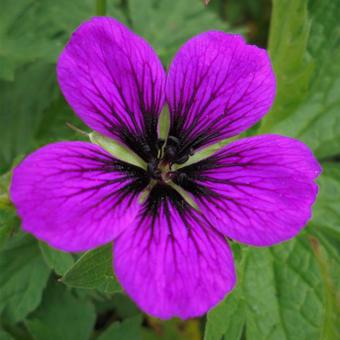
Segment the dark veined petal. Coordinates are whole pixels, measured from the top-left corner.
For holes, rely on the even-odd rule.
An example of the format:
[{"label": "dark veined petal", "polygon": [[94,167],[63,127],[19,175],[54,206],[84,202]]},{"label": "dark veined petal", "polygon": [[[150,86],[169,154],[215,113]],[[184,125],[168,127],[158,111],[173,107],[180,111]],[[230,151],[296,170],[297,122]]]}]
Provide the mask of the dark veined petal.
[{"label": "dark veined petal", "polygon": [[181,146],[183,150],[191,147],[195,149],[220,140],[236,135],[250,127],[262,118],[269,110],[274,100],[276,88],[275,78],[267,52],[263,49],[251,45],[247,45],[241,36],[215,31],[211,31],[199,35],[190,40],[180,49],[170,67],[166,85],[167,99],[170,108],[171,122],[170,134],[181,140]]},{"label": "dark veined petal", "polygon": [[137,202],[138,194],[147,184],[142,169],[117,160],[101,148],[92,144],[83,142],[59,142],[44,147],[31,154],[18,165],[14,170],[10,192],[11,198],[22,220],[23,229],[56,248],[66,251],[84,251],[101,245],[113,240],[135,217],[140,206]]},{"label": "dark veined petal", "polygon": [[269,246],[292,238],[304,227],[311,216],[311,208],[316,198],[317,192],[317,186],[314,181],[321,171],[321,167],[307,146],[300,142],[291,138],[274,135],[266,135],[238,140],[228,145],[214,155],[200,162],[181,169],[181,186],[195,196],[196,202],[203,213],[222,233],[237,241],[251,245],[260,246]]},{"label": "dark veined petal", "polygon": [[211,226],[208,221],[197,212],[186,204],[178,193],[171,188],[157,185],[152,191],[133,227],[120,235],[114,242],[114,266],[115,272],[124,289],[144,311],[156,317],[166,319],[177,316],[184,319],[201,315],[205,313],[231,291],[235,283],[235,274],[232,253],[224,237]]},{"label": "dark veined petal", "polygon": [[57,67],[58,78],[62,92],[71,106],[81,119],[91,128],[107,136],[117,139],[128,146],[145,159],[150,152],[157,153],[154,147],[157,139],[157,119],[164,103],[165,72],[156,54],[146,41],[129,30],[124,25],[109,17],[99,17],[84,23],[74,32],[69,42],[60,56]]}]

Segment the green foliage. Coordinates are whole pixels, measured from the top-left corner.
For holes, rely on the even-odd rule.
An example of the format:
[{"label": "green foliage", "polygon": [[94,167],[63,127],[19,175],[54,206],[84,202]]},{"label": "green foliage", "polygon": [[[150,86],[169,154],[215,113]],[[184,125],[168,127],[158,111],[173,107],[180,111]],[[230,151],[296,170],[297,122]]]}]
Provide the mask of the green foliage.
[{"label": "green foliage", "polygon": [[[205,340],[282,340],[339,340],[340,224],[340,166],[339,162],[340,128],[340,28],[340,0],[273,0],[269,46],[278,85],[275,105],[259,126],[252,129],[247,133],[279,133],[300,139],[311,147],[322,162],[323,173],[319,180],[319,194],[310,224],[298,238],[272,248],[262,249],[233,245],[238,273],[238,283],[235,290],[203,319],[183,321],[176,320],[162,321],[141,315],[138,309],[123,292],[112,271],[112,244],[88,252],[79,257],[58,251],[19,231],[20,222],[9,199],[10,171],[0,177],[0,339],[46,340],[63,339],[200,339],[204,331]],[[25,155],[41,145],[59,140],[89,139],[68,127],[67,122],[85,131],[89,130],[72,112],[60,93],[55,74],[56,60],[63,47],[76,27],[96,13],[95,0],[15,0],[0,0],[0,174],[5,173]],[[165,65],[169,64],[180,45],[199,32],[215,29],[248,32],[251,41],[265,43],[270,9],[269,0],[212,0],[206,10],[200,0],[106,0],[106,12],[127,24],[151,43]],[[191,161],[205,157],[226,141],[195,154]],[[99,145],[107,142],[97,134],[91,134]]]},{"label": "green foliage", "polygon": [[[245,339],[319,339],[334,340],[339,338],[338,327],[340,320],[336,317],[340,306],[338,296],[339,287],[336,283],[339,279],[340,219],[339,211],[340,201],[340,167],[338,162],[323,162],[323,174],[319,180],[320,192],[314,211],[314,217],[304,235],[281,245],[266,249],[250,249],[245,253],[246,259],[239,278],[239,287],[216,308],[208,314],[205,339],[241,339],[242,335],[238,326],[244,323]],[[259,131],[263,133],[278,133],[301,139],[309,145],[320,158],[328,159],[339,154],[340,131],[337,122],[340,110],[340,72],[339,63],[335,62],[340,56],[340,28],[338,19],[340,14],[340,1],[274,1],[269,47],[278,83],[278,94],[272,111],[263,121]],[[312,238],[306,234],[314,234],[318,238]]]},{"label": "green foliage", "polygon": [[27,327],[36,340],[61,340],[81,340],[89,338],[93,328],[95,320],[95,310],[93,304],[89,301],[76,297],[60,283],[51,282],[44,294],[42,303],[36,311],[30,315],[26,321]]},{"label": "green foliage", "polygon": [[315,207],[312,223],[315,232],[331,242],[335,251],[336,257],[340,263],[340,214],[339,210],[340,194],[340,164],[336,162],[325,162],[322,164],[323,168],[323,173],[319,180],[319,193],[317,203]]},{"label": "green foliage", "polygon": [[230,295],[207,315],[207,320],[205,332],[205,340],[219,340],[225,335],[228,340],[237,340],[241,338],[246,320],[246,303],[243,297],[241,287],[240,278],[238,278],[238,285],[231,295]]},{"label": "green foliage", "polygon": [[238,288],[217,307],[208,314],[208,318],[205,339],[210,340],[221,339],[223,335],[228,339],[241,339],[241,327],[245,321],[246,339],[336,339],[333,332],[338,320],[335,319],[336,299],[334,288],[328,281],[327,273],[323,273],[324,266],[315,256],[311,239],[301,236],[287,243],[267,249],[249,249],[245,254],[244,264],[239,274]]},{"label": "green foliage", "polygon": [[74,259],[71,254],[59,251],[55,249],[50,247],[46,244],[42,242],[39,242],[39,246],[42,253],[44,259],[46,263],[51,270],[55,271],[55,273],[60,275],[64,275],[67,270],[73,265],[74,261]]},{"label": "green foliage", "polygon": [[0,314],[7,319],[15,321],[21,321],[40,304],[43,291],[46,285],[50,272],[49,268],[45,264],[40,255],[40,251],[36,240],[27,235],[19,235],[7,242],[7,243],[0,252]]},{"label": "green foliage", "polygon": [[55,81],[54,66],[41,62],[32,64],[25,64],[16,70],[16,82],[0,81],[0,96],[1,104],[0,127],[0,142],[1,146],[0,155],[0,160],[1,168],[9,166],[15,157],[28,151],[32,148],[35,134],[42,118],[43,112],[54,99],[56,90]]},{"label": "green foliage", "polygon": [[71,287],[91,289],[97,289],[105,293],[112,293],[121,291],[121,289],[113,274],[112,263],[112,244],[107,245],[85,253],[66,273],[62,278],[62,282]]},{"label": "green foliage", "polygon": [[318,157],[322,159],[335,156],[339,153],[340,136],[340,126],[338,122],[340,118],[340,65],[338,61],[340,57],[340,0],[311,1],[301,0],[273,0],[273,15],[269,48],[278,82],[278,91],[276,101],[271,113],[264,119],[261,128],[261,133],[268,132],[288,135],[306,142],[315,152]]},{"label": "green foliage", "polygon": [[122,322],[115,322],[98,337],[98,340],[128,340],[132,339],[137,340],[141,339],[141,325],[142,319],[140,315],[125,320]]},{"label": "green foliage", "polygon": [[0,339],[3,340],[14,340],[14,339],[9,333],[5,331],[0,329]]},{"label": "green foliage", "polygon": [[2,246],[6,244],[6,242],[10,236],[18,226],[20,223],[15,211],[12,207],[4,206],[2,208],[0,204],[0,251],[2,247]]},{"label": "green foliage", "polygon": [[216,14],[206,11],[199,0],[188,0],[184,1],[162,0],[157,1],[151,0],[143,0],[143,4],[138,0],[128,0],[129,16],[132,28],[136,32],[147,38],[162,59],[165,64],[168,65],[180,45],[190,38],[194,35],[204,31],[218,29],[231,31],[229,25],[218,18]]},{"label": "green foliage", "polygon": [[50,0],[19,0],[15,2],[15,7],[12,0],[1,0],[0,24],[1,54],[12,60],[18,64],[32,62],[39,59],[54,62],[69,37],[70,33],[85,19],[93,15],[94,4],[92,0],[74,1],[60,0],[56,1]]}]

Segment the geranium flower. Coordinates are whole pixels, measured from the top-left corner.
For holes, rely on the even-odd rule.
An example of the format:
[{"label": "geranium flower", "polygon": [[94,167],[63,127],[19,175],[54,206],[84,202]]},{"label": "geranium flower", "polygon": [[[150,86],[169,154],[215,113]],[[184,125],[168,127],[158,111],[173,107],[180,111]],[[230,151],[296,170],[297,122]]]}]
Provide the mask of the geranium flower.
[{"label": "geranium flower", "polygon": [[[311,215],[311,207],[316,197],[317,185],[313,182],[322,170],[307,146],[297,140],[277,135],[267,135],[245,138],[232,142],[209,157],[189,165],[184,164],[194,153],[208,145],[236,135],[258,122],[271,107],[275,94],[275,79],[269,58],[265,50],[246,44],[241,36],[215,31],[203,33],[189,40],[177,53],[166,75],[161,63],[148,43],[112,18],[95,18],[79,26],[59,58],[57,69],[60,86],[66,99],[76,113],[90,128],[126,146],[148,165],[144,168],[119,160],[100,146],[84,142],[59,142],[45,146],[31,154],[15,168],[11,188],[11,197],[22,220],[23,229],[57,249],[73,252],[85,251],[113,241],[113,265],[117,278],[127,293],[145,312],[160,318],[180,317],[187,318],[201,315],[224,298],[234,287],[236,278],[232,254],[226,238],[254,246],[270,246],[294,237],[305,225]],[[166,102],[171,116],[167,141],[160,140],[157,130],[159,115]]]}]

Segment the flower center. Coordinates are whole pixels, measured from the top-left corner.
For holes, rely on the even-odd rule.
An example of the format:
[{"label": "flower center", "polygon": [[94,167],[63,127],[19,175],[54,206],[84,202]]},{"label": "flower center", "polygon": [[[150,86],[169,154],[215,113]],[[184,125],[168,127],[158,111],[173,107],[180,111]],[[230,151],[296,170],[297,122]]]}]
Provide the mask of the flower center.
[{"label": "flower center", "polygon": [[154,159],[148,163],[147,171],[152,179],[165,182],[165,183],[170,181],[172,177],[171,167],[170,163],[162,159],[161,160],[157,159]]},{"label": "flower center", "polygon": [[174,163],[178,164],[182,164],[186,162],[193,153],[191,149],[186,153],[180,157],[177,156],[181,152],[180,147],[180,143],[179,139],[175,137],[170,135],[166,141],[158,138],[157,144],[158,154],[157,158],[154,158],[148,163],[147,168],[148,173],[153,180],[160,181],[167,183],[173,179],[175,174],[172,170],[172,166]]}]

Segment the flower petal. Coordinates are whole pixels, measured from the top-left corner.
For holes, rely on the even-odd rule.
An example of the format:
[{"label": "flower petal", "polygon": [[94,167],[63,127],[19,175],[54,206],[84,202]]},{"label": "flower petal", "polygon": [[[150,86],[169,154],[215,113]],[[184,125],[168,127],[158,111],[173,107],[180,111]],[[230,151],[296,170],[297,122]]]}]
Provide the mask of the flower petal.
[{"label": "flower petal", "polygon": [[170,68],[166,88],[171,117],[170,135],[180,139],[182,148],[199,148],[208,144],[236,135],[250,127],[262,118],[269,110],[274,100],[276,87],[274,74],[266,51],[255,46],[247,45],[241,36],[215,31],[211,31],[199,35],[190,40],[179,50]]},{"label": "flower petal", "polygon": [[44,147],[34,152],[21,162],[14,170],[10,192],[12,201],[15,205],[22,220],[23,229],[56,248],[66,251],[84,251],[102,245],[114,239],[134,218],[140,206],[137,202],[137,193],[147,185],[147,180],[143,179],[144,173],[142,169],[117,160],[101,148],[90,143],[78,142],[59,142]]},{"label": "flower petal", "polygon": [[260,246],[272,245],[292,238],[304,227],[311,216],[311,208],[317,194],[317,186],[314,181],[321,171],[321,167],[305,144],[291,138],[274,135],[266,135],[238,140],[228,145],[214,155],[200,162],[181,169],[182,187],[193,194],[200,209],[211,222],[224,234],[237,241],[251,245]]},{"label": "flower petal", "polygon": [[164,103],[165,72],[161,63],[154,51],[146,41],[129,30],[124,25],[109,17],[92,18],[80,26],[75,32],[59,58],[57,69],[59,83],[64,96],[77,114],[89,127],[109,137],[115,138],[127,145],[142,157],[146,158],[149,151],[142,148],[145,144],[155,153],[155,143],[157,139],[157,120]]},{"label": "flower petal", "polygon": [[124,232],[114,242],[114,264],[115,272],[121,284],[126,291],[144,311],[156,317],[166,319],[177,316],[184,319],[201,315],[205,313],[231,291],[235,283],[235,273],[231,251],[224,237],[218,232],[197,212],[186,204],[178,193],[172,189],[157,185],[152,191],[133,227]]}]

